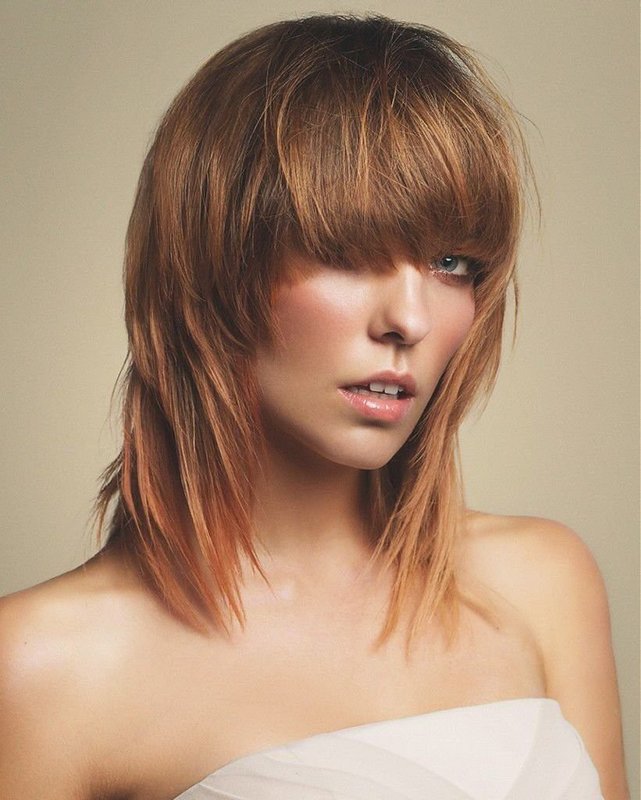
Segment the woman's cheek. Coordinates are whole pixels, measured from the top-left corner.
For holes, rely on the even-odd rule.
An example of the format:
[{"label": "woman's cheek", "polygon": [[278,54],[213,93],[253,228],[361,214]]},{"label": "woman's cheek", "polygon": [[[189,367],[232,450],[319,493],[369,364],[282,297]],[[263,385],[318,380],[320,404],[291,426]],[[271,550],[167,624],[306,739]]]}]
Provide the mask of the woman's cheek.
[{"label": "woman's cheek", "polygon": [[341,286],[342,281],[333,287],[326,285],[321,281],[312,280],[288,288],[279,295],[275,304],[276,315],[280,322],[284,344],[294,348],[315,343],[324,344],[324,350],[332,338],[341,337],[352,330],[358,307],[358,298],[353,291]]},{"label": "woman's cheek", "polygon": [[475,304],[473,292],[471,290],[469,295],[456,298],[453,300],[443,319],[444,343],[451,357],[457,351],[465,339],[474,321],[475,309]]}]

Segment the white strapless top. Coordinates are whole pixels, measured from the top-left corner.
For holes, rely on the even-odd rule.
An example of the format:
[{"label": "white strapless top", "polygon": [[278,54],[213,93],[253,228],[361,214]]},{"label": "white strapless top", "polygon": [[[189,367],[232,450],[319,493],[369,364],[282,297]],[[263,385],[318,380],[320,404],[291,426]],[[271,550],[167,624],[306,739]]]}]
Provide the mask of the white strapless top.
[{"label": "white strapless top", "polygon": [[603,800],[597,772],[576,729],[563,717],[558,701],[550,698],[521,698],[431,712],[425,714],[371,723],[315,735],[237,758],[209,775],[179,795],[175,800]]}]

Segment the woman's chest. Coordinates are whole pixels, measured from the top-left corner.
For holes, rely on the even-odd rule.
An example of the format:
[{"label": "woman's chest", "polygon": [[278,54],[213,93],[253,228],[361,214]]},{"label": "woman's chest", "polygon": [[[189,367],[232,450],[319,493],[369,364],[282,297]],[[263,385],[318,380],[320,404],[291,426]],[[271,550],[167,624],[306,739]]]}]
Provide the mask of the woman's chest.
[{"label": "woman's chest", "polygon": [[374,649],[372,620],[333,619],[327,615],[255,620],[236,641],[207,646],[166,647],[165,656],[146,669],[146,678],[140,682],[137,700],[145,727],[144,744],[132,766],[138,788],[131,796],[139,800],[170,800],[206,775],[241,756],[315,734],[383,720],[518,697],[545,696],[544,673],[537,645],[521,620],[504,612],[498,625],[491,625],[471,613],[463,613],[459,638],[449,648],[437,628],[428,627],[406,659],[402,629],[383,648]]}]

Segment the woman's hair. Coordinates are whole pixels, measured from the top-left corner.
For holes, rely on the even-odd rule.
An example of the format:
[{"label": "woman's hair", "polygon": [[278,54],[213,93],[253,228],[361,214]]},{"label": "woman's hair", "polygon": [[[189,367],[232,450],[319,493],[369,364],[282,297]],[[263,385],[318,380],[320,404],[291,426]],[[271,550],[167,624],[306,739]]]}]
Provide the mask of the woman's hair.
[{"label": "woman's hair", "polygon": [[394,569],[394,584],[380,643],[392,633],[413,596],[416,600],[408,642],[423,622],[438,612],[455,629],[461,594],[454,575],[454,550],[464,508],[458,462],[457,428],[475,398],[492,387],[498,367],[507,288],[512,282],[530,164],[516,115],[469,50],[436,29],[375,16],[320,16],[271,23],[230,43],[205,63],[175,98],[160,123],[142,169],[127,234],[124,272],[129,350],[123,380],[123,446],[103,475],[95,509],[99,535],[113,499],[108,544],[119,543],[161,600],[177,617],[203,631],[212,624],[230,632],[231,612],[243,626],[245,619],[239,583],[242,552],[265,579],[254,548],[252,525],[253,487],[264,445],[253,359],[258,344],[275,341],[271,302],[274,289],[287,278],[285,254],[294,251],[343,269],[387,269],[400,251],[421,264],[450,253],[467,255],[479,263],[474,283],[476,313],[468,336],[448,365],[411,436],[386,466],[363,473],[361,502],[374,547],[374,558]]}]

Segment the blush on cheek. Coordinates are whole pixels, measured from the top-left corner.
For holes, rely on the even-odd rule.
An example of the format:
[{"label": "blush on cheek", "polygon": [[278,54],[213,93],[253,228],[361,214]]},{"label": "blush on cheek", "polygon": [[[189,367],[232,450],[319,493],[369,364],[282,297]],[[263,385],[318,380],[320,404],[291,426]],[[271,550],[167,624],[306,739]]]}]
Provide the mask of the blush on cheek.
[{"label": "blush on cheek", "polygon": [[316,337],[324,341],[329,336],[346,332],[350,327],[354,314],[355,301],[354,292],[345,291],[341,281],[337,280],[335,275],[333,282],[317,277],[283,288],[274,300],[274,308],[276,315],[280,321],[281,329],[285,341],[301,340],[301,338]]},{"label": "blush on cheek", "polygon": [[457,303],[450,308],[446,318],[446,323],[443,327],[444,334],[444,343],[452,355],[456,352],[465,339],[473,323],[475,314],[475,307],[474,296],[470,293],[469,297],[459,298]]}]

